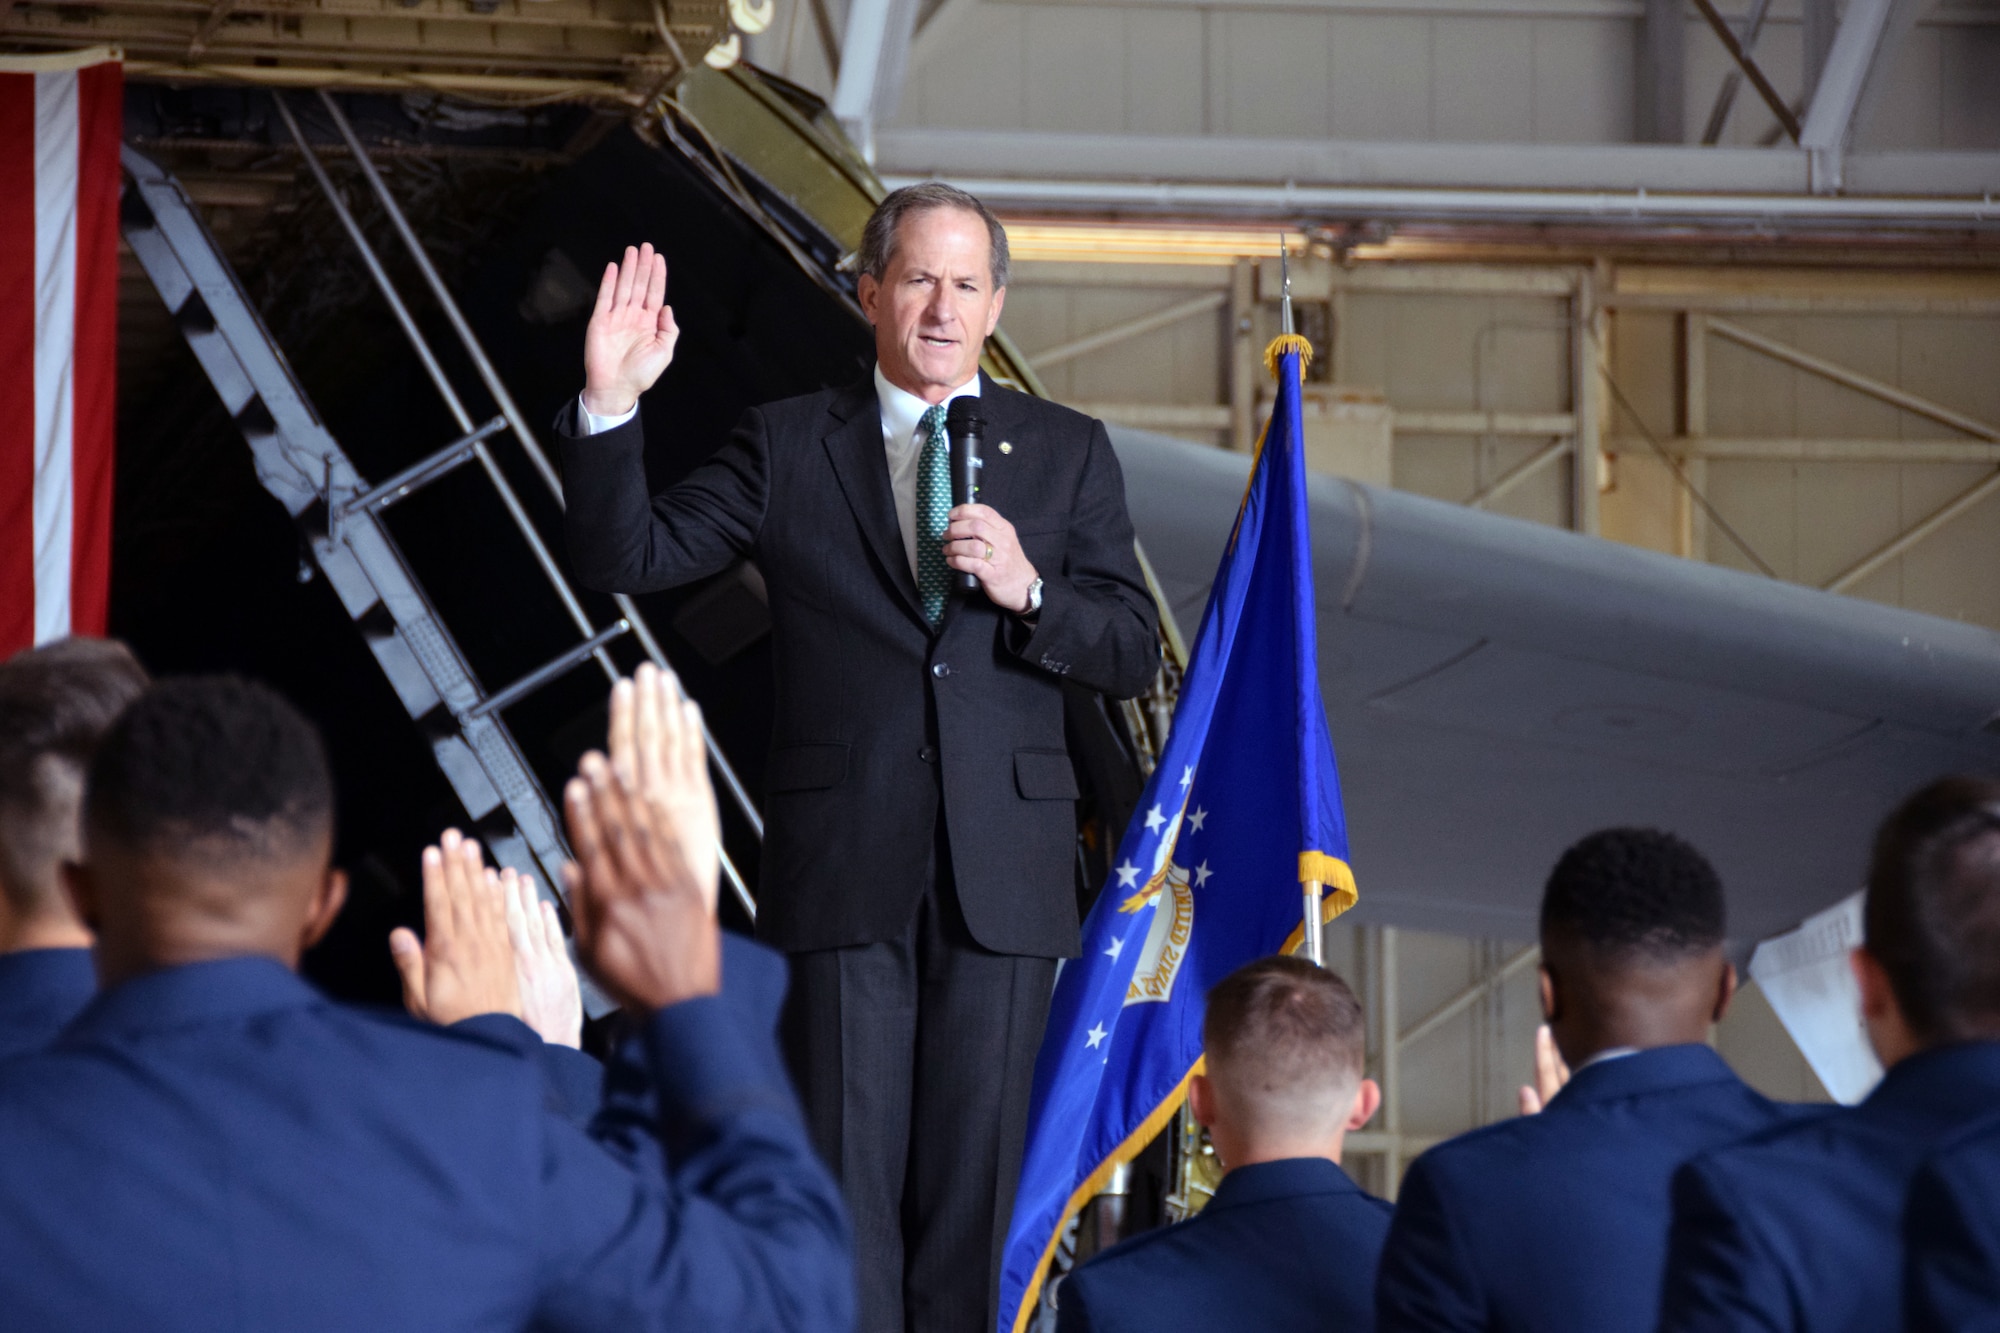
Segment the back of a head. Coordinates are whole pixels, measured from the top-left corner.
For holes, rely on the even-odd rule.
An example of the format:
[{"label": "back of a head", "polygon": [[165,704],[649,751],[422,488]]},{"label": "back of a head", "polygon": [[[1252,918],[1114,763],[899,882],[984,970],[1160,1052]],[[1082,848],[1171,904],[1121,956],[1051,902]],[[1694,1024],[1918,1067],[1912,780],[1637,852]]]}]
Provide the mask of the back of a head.
[{"label": "back of a head", "polygon": [[1883,968],[1909,1031],[1926,1043],[2000,1037],[2000,782],[1955,776],[1937,781],[1911,796],[1889,816],[1877,833],[1869,870],[1864,913],[1865,948]]},{"label": "back of a head", "polygon": [[1695,847],[1673,834],[1651,829],[1613,828],[1588,835],[1564,853],[1546,882],[1539,925],[1545,957],[1573,957],[1599,978],[1639,968],[1655,968],[1710,953],[1721,946],[1727,929],[1723,884],[1713,867]]},{"label": "back of a head", "polygon": [[313,724],[271,688],[233,676],[172,678],[157,685],[124,713],[104,738],[89,769],[83,831],[90,856],[113,847],[133,856],[217,867],[285,863],[320,852],[331,834],[334,787],[321,740]]},{"label": "back of a head", "polygon": [[1341,1126],[1363,1074],[1365,1061],[1365,1014],[1351,989],[1336,973],[1295,957],[1279,955],[1256,960],[1228,975],[1209,992],[1203,1030],[1207,1075],[1241,1132],[1260,1137],[1321,1136]]},{"label": "back of a head", "polygon": [[104,735],[118,717],[148,686],[148,674],[124,645],[107,639],[67,638],[20,652],[0,665],[0,890],[17,919],[66,913],[58,879],[59,863],[77,854],[79,809],[85,769]]}]

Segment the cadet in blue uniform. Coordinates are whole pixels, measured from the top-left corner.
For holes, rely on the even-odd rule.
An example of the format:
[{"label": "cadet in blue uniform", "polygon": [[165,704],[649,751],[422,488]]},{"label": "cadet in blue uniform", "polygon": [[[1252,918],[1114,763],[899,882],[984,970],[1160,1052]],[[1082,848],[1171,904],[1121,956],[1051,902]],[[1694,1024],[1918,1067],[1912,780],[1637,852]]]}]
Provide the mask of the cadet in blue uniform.
[{"label": "cadet in blue uniform", "polygon": [[1907,1324],[1912,1333],[2000,1333],[2000,1117],[1986,1119],[1943,1145],[1916,1177],[1904,1211]]},{"label": "cadet in blue uniform", "polygon": [[1404,1176],[1378,1286],[1378,1326],[1385,1331],[1545,1330],[1549,1333],[1650,1333],[1656,1323],[1669,1226],[1669,1188],[1674,1169],[1699,1151],[1740,1140],[1791,1114],[1744,1085],[1705,1042],[1709,1026],[1722,1018],[1736,987],[1735,971],[1723,956],[1725,905],[1722,881],[1699,851],[1670,833],[1615,828],[1590,835],[1563,854],[1545,888],[1541,912],[1541,999],[1553,1042],[1576,1073],[1542,1111],[1466,1133],[1421,1155]]},{"label": "cadet in blue uniform", "polygon": [[73,637],[20,652],[0,666],[0,1058],[41,1048],[87,1003],[96,990],[89,933],[72,909],[59,881],[59,865],[78,854],[78,814],[85,766],[94,747],[120,711],[147,687],[147,674],[122,643]]},{"label": "cadet in blue uniform", "polygon": [[1360,1005],[1339,975],[1281,955],[1253,962],[1220,981],[1208,996],[1203,1032],[1207,1071],[1190,1080],[1189,1109],[1208,1130],[1226,1173],[1209,1205],[1188,1221],[1135,1236],[1087,1261],[1062,1280],[1056,1294],[1059,1333],[1287,1333],[1326,1330],[1360,1333],[1372,1328],[1375,1269],[1390,1216],[1389,1204],[1362,1191],[1339,1166],[1345,1134],[1364,1125],[1381,1103],[1378,1085],[1363,1077],[1365,1022]]},{"label": "cadet in blue uniform", "polygon": [[635,1170],[549,1109],[519,1002],[500,900],[467,895],[430,919],[424,950],[426,1010],[444,1029],[335,1007],[294,974],[296,959],[337,913],[345,883],[329,866],[332,789],[312,728],[270,691],[226,678],[161,684],[125,713],[95,755],[86,790],[83,860],[70,885],[96,931],[104,991],[48,1050],[0,1066],[0,1310],[14,1328],[112,1330],[601,1329],[844,1330],[852,1324],[851,1260],[837,1192],[809,1146],[767,1025],[721,986],[746,977],[765,995],[756,945],[725,947],[715,923],[714,815],[695,715],[651,675],[613,695],[628,724],[617,770],[594,754],[567,793],[578,947],[594,976],[632,1015],[657,1114],[651,1173]]},{"label": "cadet in blue uniform", "polygon": [[1853,954],[1867,1034],[1887,1074],[1860,1105],[1775,1130],[1693,1160],[1675,1177],[1673,1226],[1661,1327],[1669,1333],[1699,1330],[1891,1333],[1903,1327],[1902,1216],[1913,1177],[1931,1150],[2000,1104],[2000,783],[1960,778],[1942,780],[1915,794],[1892,814],[1877,835],[1867,879],[1863,946]]}]

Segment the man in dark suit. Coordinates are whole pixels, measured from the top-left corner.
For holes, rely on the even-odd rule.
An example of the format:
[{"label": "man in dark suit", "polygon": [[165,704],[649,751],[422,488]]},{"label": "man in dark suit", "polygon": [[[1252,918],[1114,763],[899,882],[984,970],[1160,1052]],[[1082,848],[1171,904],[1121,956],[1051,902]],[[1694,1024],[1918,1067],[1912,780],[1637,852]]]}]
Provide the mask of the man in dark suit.
[{"label": "man in dark suit", "polygon": [[2000,783],[1953,777],[1915,793],[1889,817],[1877,835],[1868,872],[1862,946],[1852,955],[1868,1037],[1887,1073],[1860,1105],[1773,1130],[1691,1161],[1675,1177],[1673,1225],[1663,1303],[1661,1330],[1809,1330],[1813,1333],[1890,1333],[1903,1327],[1901,1220],[1912,1179],[1931,1149],[2000,1106]]},{"label": "man in dark suit", "polygon": [[1217,984],[1208,996],[1203,1031],[1205,1070],[1189,1080],[1189,1110],[1206,1128],[1226,1173],[1211,1201],[1192,1219],[1133,1237],[1088,1260],[1060,1282],[1056,1295],[1059,1333],[1303,1333],[1321,1330],[1362,1333],[1373,1327],[1375,1272],[1391,1211],[1387,1203],[1363,1192],[1339,1166],[1345,1135],[1367,1123],[1381,1102],[1378,1085],[1363,1077],[1365,1022],[1360,1004],[1340,976],[1296,958],[1276,955],[1244,966]]},{"label": "man in dark suit", "polygon": [[[752,409],[720,451],[676,486],[649,498],[636,402],[668,366],[678,332],[664,300],[666,262],[645,246],[606,271],[586,339],[586,389],[561,420],[569,549],[579,580],[601,590],[637,593],[679,585],[753,558],[770,592],[776,690],[757,933],[795,959],[788,1046],[818,1145],[840,1177],[853,1210],[868,1333],[983,1333],[996,1317],[998,1258],[1018,1173],[1030,1081],[1057,958],[1076,953],[1074,779],[1063,732],[1062,680],[1129,698],[1156,676],[1156,614],[1137,562],[1120,471],[1101,423],[997,385],[977,372],[981,348],[1000,318],[1008,272],[1004,230],[977,199],[936,182],[891,193],[869,222],[859,254],[859,302],[876,329],[877,369],[866,381]],[[950,509],[945,405],[976,396],[985,420],[981,503]],[[963,596],[949,588],[956,572],[976,575],[981,591]]]},{"label": "man in dark suit", "polygon": [[1904,1211],[1906,1318],[1910,1333],[2000,1333],[2000,1118],[1987,1118],[1943,1144],[1915,1178]]},{"label": "man in dark suit", "polygon": [[228,678],[185,678],[157,686],[124,713],[91,762],[81,863],[68,869],[69,885],[95,930],[104,990],[48,1049],[0,1065],[0,1307],[10,1328],[107,1330],[608,1329],[841,1330],[852,1325],[852,1286],[838,1191],[811,1151],[767,1028],[731,992],[779,963],[752,944],[725,945],[715,924],[715,817],[693,708],[662,709],[656,754],[591,755],[566,794],[571,838],[582,867],[570,880],[579,951],[634,1021],[656,1113],[651,1174],[638,1172],[548,1108],[533,1035],[522,1023],[502,900],[465,845],[450,910],[431,914],[423,968],[427,1010],[446,1030],[332,1005],[295,974],[297,958],[338,912],[345,880],[328,866],[333,792],[313,729],[270,691]]},{"label": "man in dark suit", "polygon": [[20,652],[0,666],[0,1058],[41,1048],[87,1003],[97,988],[90,955],[91,935],[76,915],[59,882],[59,865],[77,856],[79,807],[85,766],[98,740],[122,710],[147,687],[148,675],[122,643],[72,637]]},{"label": "man in dark suit", "polygon": [[1674,1169],[1699,1151],[1736,1141],[1787,1118],[1788,1111],[1746,1087],[1703,1041],[1733,996],[1737,976],[1723,955],[1726,903],[1720,878],[1699,851],[1670,833],[1615,828],[1589,835],[1562,855],[1545,888],[1541,912],[1541,1003],[1556,1050],[1575,1072],[1541,1111],[1464,1134],[1421,1155],[1404,1176],[1378,1286],[1378,1326],[1385,1331],[1533,1330],[1650,1333],[1656,1322],[1669,1222],[1669,1188]]}]

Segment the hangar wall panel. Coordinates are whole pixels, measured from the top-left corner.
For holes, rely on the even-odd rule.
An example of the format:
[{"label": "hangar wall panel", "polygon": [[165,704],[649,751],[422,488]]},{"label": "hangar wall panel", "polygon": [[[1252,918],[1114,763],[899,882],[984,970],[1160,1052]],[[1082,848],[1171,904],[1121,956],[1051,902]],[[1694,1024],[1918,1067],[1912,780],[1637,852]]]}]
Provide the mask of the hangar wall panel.
[{"label": "hangar wall panel", "polygon": [[[1635,136],[1640,37],[1637,7],[1609,4],[1562,17],[1495,4],[1490,14],[1321,3],[1011,3],[971,0],[920,53],[900,105],[886,123],[899,128],[1008,128],[1376,141],[1620,143]],[[1858,148],[2000,148],[2000,10],[1953,5],[1946,20],[1919,22],[1898,50],[1886,88],[1858,128]],[[1697,139],[1732,61],[1691,9],[1685,27],[1684,116],[1689,140]],[[1783,95],[1797,98],[1805,82],[1798,6],[1778,4],[1756,48],[1756,57]],[[1748,86],[1741,88],[1721,142],[1749,146],[1773,140],[1776,120]],[[788,76],[824,91],[830,84],[823,59],[802,54],[812,41],[755,44]],[[809,0],[779,0],[800,11]]]}]

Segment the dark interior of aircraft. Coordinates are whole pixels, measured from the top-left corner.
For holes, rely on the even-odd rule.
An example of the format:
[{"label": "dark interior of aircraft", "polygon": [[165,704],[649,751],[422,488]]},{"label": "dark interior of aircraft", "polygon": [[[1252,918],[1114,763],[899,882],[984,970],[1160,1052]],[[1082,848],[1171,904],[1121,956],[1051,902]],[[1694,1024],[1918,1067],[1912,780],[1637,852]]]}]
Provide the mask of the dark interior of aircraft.
[{"label": "dark interior of aircraft", "polygon": [[[364,136],[392,147],[380,157],[427,245],[528,419],[543,428],[579,384],[582,335],[601,267],[628,240],[649,239],[673,258],[670,297],[684,331],[674,372],[646,402],[650,479],[662,486],[683,474],[721,441],[746,406],[848,380],[867,364],[867,331],[681,158],[616,129],[573,160],[532,173],[494,171],[480,152],[552,158],[588,115],[570,108],[466,127],[426,120],[410,103],[359,96],[343,100]],[[339,859],[354,875],[353,899],[334,932],[307,962],[313,977],[338,995],[393,1004],[397,985],[383,941],[390,927],[419,920],[416,871],[419,848],[464,813],[278,504],[259,486],[242,437],[181,338],[135,336],[122,369],[112,624],[161,673],[235,666],[271,680],[307,707],[326,733],[340,781]],[[270,214],[270,235],[238,241],[235,265],[302,384],[365,477],[381,478],[436,449],[458,432],[325,204],[304,191]],[[393,534],[483,682],[509,682],[569,645],[569,624],[493,493],[468,470],[439,481],[389,512]],[[759,791],[769,712],[768,622],[752,576],[734,570],[707,583],[641,599],[648,619],[750,791]],[[131,87],[127,123],[135,143],[224,144],[276,158],[282,133],[266,93]],[[552,792],[605,726],[604,682],[597,670],[580,670],[508,711],[507,719],[536,773]],[[435,308],[413,300],[420,325],[478,420],[494,412]],[[559,543],[560,514],[517,450],[494,450],[546,538]],[[142,277],[125,285],[123,320],[141,328],[165,315]],[[728,849],[754,886],[757,842],[726,800]],[[403,292],[421,290],[378,218],[368,228]],[[296,108],[309,135],[333,141],[306,98]],[[610,617],[609,599],[582,592],[594,619]],[[628,639],[613,654],[628,671],[640,658]],[[396,142],[448,151],[398,158]]]}]

